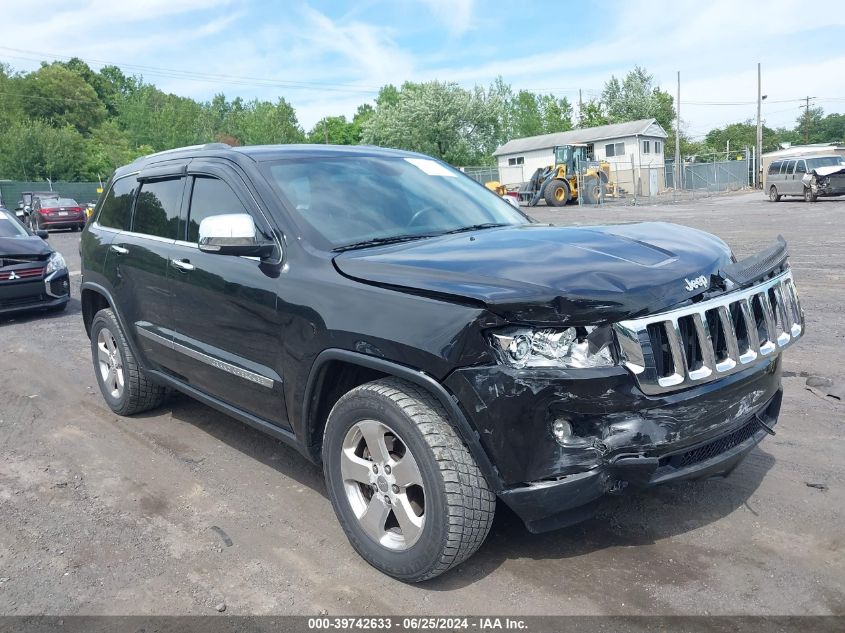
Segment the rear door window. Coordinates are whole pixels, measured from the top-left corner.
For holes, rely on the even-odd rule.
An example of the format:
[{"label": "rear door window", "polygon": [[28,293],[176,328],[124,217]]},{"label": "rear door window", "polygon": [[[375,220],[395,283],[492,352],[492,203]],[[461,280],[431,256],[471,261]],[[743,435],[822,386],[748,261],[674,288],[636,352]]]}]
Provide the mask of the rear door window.
[{"label": "rear door window", "polygon": [[137,183],[135,177],[126,177],[115,181],[105,198],[102,204],[97,220],[98,224],[104,227],[120,230],[129,230],[131,217],[132,201]]},{"label": "rear door window", "polygon": [[798,174],[802,174],[806,173],[806,168],[805,161],[801,160],[802,161],[797,161],[795,168],[795,173]]},{"label": "rear door window", "polygon": [[176,239],[179,223],[179,217],[184,186],[184,178],[174,178],[142,182],[136,201],[132,232],[169,239]]},{"label": "rear door window", "polygon": [[784,163],[784,167],[782,171],[782,174],[788,175],[792,173],[795,161],[787,161]]}]

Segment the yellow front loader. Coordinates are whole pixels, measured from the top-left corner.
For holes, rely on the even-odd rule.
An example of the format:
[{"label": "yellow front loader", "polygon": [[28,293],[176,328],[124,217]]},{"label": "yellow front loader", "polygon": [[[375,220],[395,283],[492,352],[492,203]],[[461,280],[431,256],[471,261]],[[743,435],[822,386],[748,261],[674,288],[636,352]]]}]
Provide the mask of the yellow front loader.
[{"label": "yellow front loader", "polygon": [[533,207],[543,198],[549,206],[561,207],[571,200],[577,200],[580,194],[586,204],[599,204],[608,193],[613,193],[614,185],[610,179],[610,164],[604,161],[598,162],[587,158],[587,146],[582,144],[560,145],[554,148],[554,165],[536,170],[532,177],[519,191],[520,200]]}]

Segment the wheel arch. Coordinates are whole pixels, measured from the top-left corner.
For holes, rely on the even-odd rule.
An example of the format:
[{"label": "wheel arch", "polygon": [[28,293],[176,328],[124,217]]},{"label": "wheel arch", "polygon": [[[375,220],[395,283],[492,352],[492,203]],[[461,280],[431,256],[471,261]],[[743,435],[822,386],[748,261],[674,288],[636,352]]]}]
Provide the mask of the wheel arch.
[{"label": "wheel arch", "polygon": [[[493,490],[498,493],[502,488],[501,478],[479,440],[479,435],[467,418],[456,398],[442,385],[427,373],[384,359],[342,349],[327,349],[318,355],[313,364],[306,385],[302,417],[306,448],[309,457],[317,463],[321,461],[322,438],[329,412],[339,397],[356,386],[384,377],[394,377],[406,380],[424,389],[436,398],[448,413],[451,424],[472,455]],[[339,376],[340,380],[332,380]]]},{"label": "wheel arch", "polygon": [[90,339],[91,327],[94,317],[99,310],[107,308],[112,310],[127,342],[140,367],[144,369],[143,356],[139,355],[134,339],[131,335],[131,331],[127,326],[111,294],[104,286],[91,282],[83,282],[81,290],[80,297],[84,327]]}]

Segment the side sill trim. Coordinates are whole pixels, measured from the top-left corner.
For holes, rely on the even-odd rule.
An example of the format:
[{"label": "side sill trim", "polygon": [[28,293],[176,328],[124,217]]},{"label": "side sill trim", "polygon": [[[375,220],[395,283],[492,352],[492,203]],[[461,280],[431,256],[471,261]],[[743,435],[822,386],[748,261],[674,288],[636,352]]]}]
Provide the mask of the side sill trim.
[{"label": "side sill trim", "polygon": [[140,335],[161,345],[220,370],[231,374],[243,379],[260,385],[266,388],[272,389],[274,385],[274,380],[266,376],[237,366],[193,349],[164,337],[136,324],[136,330]]},{"label": "side sill trim", "polygon": [[158,382],[169,386],[252,427],[276,438],[297,449],[304,457],[311,459],[309,454],[303,447],[293,432],[257,417],[194,388],[162,372],[154,370],[149,370],[145,372]]}]

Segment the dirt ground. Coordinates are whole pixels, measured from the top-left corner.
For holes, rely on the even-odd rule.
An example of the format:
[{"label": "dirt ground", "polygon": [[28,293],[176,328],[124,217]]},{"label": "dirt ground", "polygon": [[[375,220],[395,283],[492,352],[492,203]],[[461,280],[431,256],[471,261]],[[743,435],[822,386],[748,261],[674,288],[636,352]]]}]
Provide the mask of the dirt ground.
[{"label": "dirt ground", "polygon": [[532,535],[501,504],[490,537],[473,559],[436,580],[415,587],[399,583],[370,568],[349,546],[328,503],[320,470],[286,446],[186,397],[175,397],[158,411],[132,418],[116,418],[104,404],[96,385],[80,313],[78,234],[54,232],[49,240],[67,259],[74,274],[74,299],[65,313],[0,319],[0,614],[216,614],[215,607],[225,601],[227,614],[696,614],[845,614],[845,402],[806,389],[807,376],[824,376],[840,386],[845,382],[845,201],[769,203],[757,192],[674,205],[599,209],[533,209],[537,219],[568,225],[662,219],[715,232],[733,246],[740,258],[769,245],[780,232],[789,240],[799,292],[807,315],[806,337],[786,353],[785,399],[776,437],[766,439],[728,479],[681,484],[607,500],[597,517],[582,525],[543,535]]}]

